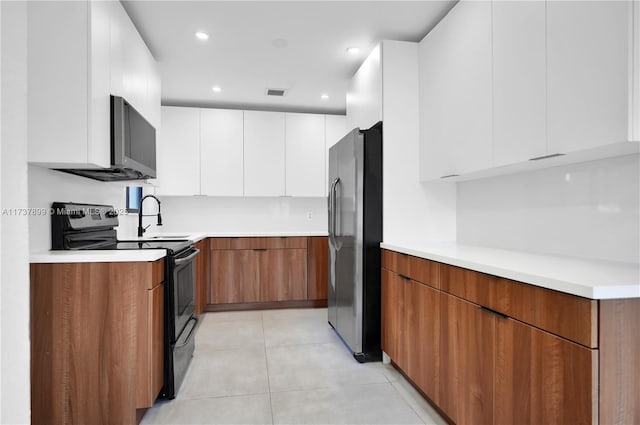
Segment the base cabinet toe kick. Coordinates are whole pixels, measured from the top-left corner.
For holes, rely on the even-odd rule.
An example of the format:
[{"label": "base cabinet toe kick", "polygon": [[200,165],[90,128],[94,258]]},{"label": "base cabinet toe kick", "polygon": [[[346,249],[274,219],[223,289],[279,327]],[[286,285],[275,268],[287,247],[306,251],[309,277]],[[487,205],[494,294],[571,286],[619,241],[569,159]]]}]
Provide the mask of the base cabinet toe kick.
[{"label": "base cabinet toe kick", "polygon": [[592,300],[388,250],[382,250],[382,347],[393,363],[434,406],[453,423],[496,424],[586,423],[595,424],[640,424],[640,299]]}]

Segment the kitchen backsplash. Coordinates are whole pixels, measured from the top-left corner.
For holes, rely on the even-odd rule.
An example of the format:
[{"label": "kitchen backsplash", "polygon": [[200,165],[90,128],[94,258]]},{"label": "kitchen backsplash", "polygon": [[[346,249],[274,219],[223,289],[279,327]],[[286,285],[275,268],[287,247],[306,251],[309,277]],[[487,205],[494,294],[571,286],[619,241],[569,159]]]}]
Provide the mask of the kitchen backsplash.
[{"label": "kitchen backsplash", "polygon": [[[219,198],[197,197],[161,197],[162,205],[163,225],[160,229],[155,226],[155,217],[145,217],[145,224],[151,224],[150,233],[161,232],[260,232],[296,231],[327,232],[326,198]],[[33,209],[48,209],[53,201],[81,202],[112,205],[117,209],[123,211],[125,207],[125,187],[133,182],[101,182],[36,166],[29,166],[29,207]],[[49,214],[41,215],[34,214],[29,217],[29,228],[30,252],[49,251],[51,244],[51,227]],[[119,217],[118,238],[123,239],[135,236],[137,228],[137,214],[123,214]],[[155,203],[146,200],[144,214],[152,214],[156,211]],[[144,193],[153,193],[152,186],[144,186]]]},{"label": "kitchen backsplash", "polygon": [[172,232],[270,232],[287,231],[294,232],[298,231],[327,232],[327,202],[325,198],[295,198],[289,197],[267,198],[200,197],[159,197],[162,201],[163,231]]},{"label": "kitchen backsplash", "polygon": [[534,171],[460,183],[457,189],[457,239],[460,243],[549,254],[555,254],[597,259],[639,263],[640,259],[640,155],[636,154]]},{"label": "kitchen backsplash", "polygon": [[[42,209],[48,209],[54,201],[106,204],[112,205],[119,210],[125,208],[125,191],[126,183],[120,182],[107,183],[31,165],[28,170],[29,174],[29,207],[35,211]],[[29,231],[30,251],[34,252],[50,250],[51,244],[51,233],[50,214],[32,214],[29,218]],[[119,233],[123,232],[133,234],[137,225],[133,217],[120,217]]]}]

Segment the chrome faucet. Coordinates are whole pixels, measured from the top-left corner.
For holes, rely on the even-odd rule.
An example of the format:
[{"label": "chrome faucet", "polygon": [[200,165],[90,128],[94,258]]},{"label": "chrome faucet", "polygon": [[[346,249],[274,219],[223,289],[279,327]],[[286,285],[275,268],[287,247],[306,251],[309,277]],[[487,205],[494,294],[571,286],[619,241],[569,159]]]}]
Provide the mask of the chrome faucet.
[{"label": "chrome faucet", "polygon": [[138,228],[138,237],[142,237],[144,233],[149,226],[149,225],[143,228],[142,224],[143,210],[143,201],[147,198],[151,198],[155,199],[158,205],[157,221],[157,225],[160,226],[162,225],[162,220],[160,208],[161,202],[156,196],[152,195],[147,195],[142,197],[140,201],[139,207]]}]

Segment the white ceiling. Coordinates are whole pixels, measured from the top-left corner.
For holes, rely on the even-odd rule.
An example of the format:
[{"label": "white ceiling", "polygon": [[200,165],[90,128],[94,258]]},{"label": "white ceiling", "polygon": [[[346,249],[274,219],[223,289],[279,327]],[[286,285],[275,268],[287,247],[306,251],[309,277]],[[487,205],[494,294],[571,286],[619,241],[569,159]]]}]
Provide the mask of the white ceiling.
[{"label": "white ceiling", "polygon": [[[386,39],[412,41],[420,41],[450,9],[456,2],[452,0],[442,1],[158,1],[122,0],[123,4],[159,64],[162,80],[162,103],[167,105],[196,106],[326,113],[344,113],[346,89],[349,81],[366,56],[379,41]],[[264,92],[267,87],[288,89],[286,96],[281,98],[267,97]],[[205,31],[211,35],[208,41],[196,40],[195,31]],[[356,56],[347,55],[346,48],[357,45],[362,51]],[[276,47],[275,39],[286,39],[286,47]],[[218,94],[212,91],[213,85],[219,85],[223,90]],[[322,92],[331,96],[326,101],[320,98]]]}]

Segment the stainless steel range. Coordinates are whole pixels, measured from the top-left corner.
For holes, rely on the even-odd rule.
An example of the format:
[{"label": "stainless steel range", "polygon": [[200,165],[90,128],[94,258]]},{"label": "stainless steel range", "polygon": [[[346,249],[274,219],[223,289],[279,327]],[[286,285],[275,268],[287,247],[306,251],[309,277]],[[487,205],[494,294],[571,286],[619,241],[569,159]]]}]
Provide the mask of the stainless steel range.
[{"label": "stainless steel range", "polygon": [[164,398],[174,398],[183,380],[194,352],[195,344],[194,332],[198,319],[194,316],[195,304],[195,258],[199,252],[190,240],[148,240],[118,241],[115,228],[119,225],[118,214],[112,206],[106,205],[55,202],[52,206],[52,250],[125,250],[148,249],[165,249],[167,253],[165,264],[165,312],[164,316],[165,344],[164,384],[160,396]]}]

